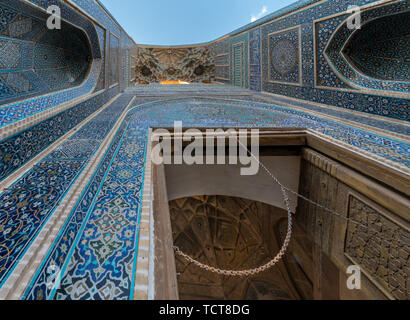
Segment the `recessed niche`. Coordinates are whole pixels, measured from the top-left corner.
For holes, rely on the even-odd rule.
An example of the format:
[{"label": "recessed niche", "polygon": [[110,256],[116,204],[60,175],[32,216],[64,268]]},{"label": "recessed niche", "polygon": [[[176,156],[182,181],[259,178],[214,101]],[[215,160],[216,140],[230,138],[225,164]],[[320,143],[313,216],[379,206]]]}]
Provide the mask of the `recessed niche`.
[{"label": "recessed niche", "polygon": [[398,14],[387,16],[373,20],[363,25],[359,30],[355,31],[343,49],[343,53],[353,67],[362,74],[368,77],[381,80],[396,81],[410,81],[410,56],[409,52],[410,32],[410,12],[406,12]]}]

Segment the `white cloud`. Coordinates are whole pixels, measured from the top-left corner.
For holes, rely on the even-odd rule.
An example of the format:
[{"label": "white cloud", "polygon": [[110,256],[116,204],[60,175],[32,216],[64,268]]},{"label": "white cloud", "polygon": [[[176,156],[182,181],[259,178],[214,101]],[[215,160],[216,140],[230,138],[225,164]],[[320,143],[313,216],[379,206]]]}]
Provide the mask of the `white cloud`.
[{"label": "white cloud", "polygon": [[263,6],[260,12],[256,15],[251,16],[251,22],[254,22],[259,19],[266,14],[268,9],[267,6]]}]

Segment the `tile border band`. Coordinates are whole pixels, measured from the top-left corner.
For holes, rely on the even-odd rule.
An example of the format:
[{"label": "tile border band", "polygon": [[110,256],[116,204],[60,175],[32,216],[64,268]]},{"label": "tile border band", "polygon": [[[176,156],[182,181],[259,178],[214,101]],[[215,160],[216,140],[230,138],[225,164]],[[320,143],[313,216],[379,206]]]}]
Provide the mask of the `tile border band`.
[{"label": "tile border band", "polygon": [[50,152],[57,146],[63,142],[67,140],[75,133],[84,125],[95,117],[118,98],[122,95],[120,93],[111,99],[98,110],[85,119],[57,140],[52,144],[42,151],[32,159],[10,175],[2,181],[0,183],[0,194],[14,183],[19,179],[30,169],[38,163],[44,156]]},{"label": "tile border band", "polygon": [[[270,101],[274,102],[276,106],[277,105],[282,105],[289,108],[294,108],[294,109],[305,113],[307,109],[310,113],[316,116],[322,117],[330,120],[339,122],[347,125],[356,127],[370,133],[381,135],[391,139],[396,139],[400,141],[400,142],[409,143],[409,137],[405,135],[382,129],[381,128],[368,125],[352,120],[350,120],[343,118],[339,118],[322,112],[304,108],[303,106],[296,106],[289,103],[280,101],[281,100],[275,100],[273,97]],[[352,110],[354,112],[358,112],[353,110]],[[379,120],[384,120],[383,118]]]},{"label": "tile border band", "polygon": [[[0,299],[20,299],[44,259],[59,233],[74,205],[81,196],[83,191],[95,172],[96,168],[105,154],[118,129],[126,116],[127,110],[135,98],[133,97],[128,105],[124,110],[116,123],[93,156],[66,193],[60,204],[58,204],[48,220],[44,225],[24,255],[17,264],[0,290]],[[121,95],[119,94],[106,105],[96,116],[117,100]]]}]

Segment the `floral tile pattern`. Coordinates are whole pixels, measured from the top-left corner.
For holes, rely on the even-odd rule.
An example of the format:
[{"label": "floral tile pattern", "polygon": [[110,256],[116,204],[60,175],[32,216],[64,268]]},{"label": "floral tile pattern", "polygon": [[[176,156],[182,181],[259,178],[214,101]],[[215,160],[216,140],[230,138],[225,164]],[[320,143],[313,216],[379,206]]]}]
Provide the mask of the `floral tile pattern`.
[{"label": "floral tile pattern", "polygon": [[[59,204],[102,145],[122,114],[127,112],[82,193],[24,293],[22,299],[113,299],[124,300],[133,298],[140,227],[140,219],[148,130],[152,127],[172,127],[175,121],[182,121],[185,127],[305,127],[378,157],[379,161],[391,161],[403,167],[410,167],[410,146],[402,137],[410,134],[409,118],[408,53],[404,48],[408,42],[408,1],[397,1],[365,10],[362,20],[370,23],[375,19],[384,19],[383,28],[363,32],[351,38],[350,45],[345,43],[351,33],[346,26],[347,1],[331,0],[302,0],[206,45],[215,60],[215,79],[223,84],[172,86],[151,85],[130,87],[135,76],[132,63],[137,47],[115,20],[97,0],[36,0],[18,1],[0,0],[0,129],[8,129],[15,123],[79,98],[85,99],[52,116],[46,116],[31,126],[0,141],[0,183],[116,96],[113,102],[57,147],[0,194],[0,290],[13,272]],[[63,21],[86,34],[88,54],[78,44],[81,35],[63,37],[47,32],[44,22],[47,17],[44,11],[51,3],[60,5]],[[312,111],[402,135],[397,140],[323,117],[314,115]],[[373,36],[380,37],[379,47],[357,46]],[[387,26],[393,14],[401,14],[394,30]],[[377,0],[354,0],[350,3],[362,6],[372,5]],[[48,44],[66,42],[72,50],[57,49]],[[74,53],[83,51],[84,63],[75,63],[82,59]],[[125,110],[135,96],[134,108]],[[57,64],[62,70],[52,72]],[[333,107],[320,107],[316,103]]]},{"label": "floral tile pattern", "polygon": [[[127,116],[117,133],[93,177],[66,223],[60,235],[53,245],[47,260],[40,269],[25,295],[25,299],[133,299],[133,278],[135,274],[135,258],[138,250],[136,246],[139,227],[139,215],[141,204],[143,170],[146,159],[145,153],[148,128],[162,126],[166,127],[173,126],[173,121],[182,120],[184,126],[209,127],[217,126],[230,127],[242,126],[257,127],[306,127],[330,136],[345,143],[355,146],[406,166],[410,166],[410,145],[382,137],[289,108],[285,108],[253,102],[203,98],[187,98],[153,103],[140,106],[129,111]],[[61,281],[55,286],[49,286],[46,281],[52,274],[53,266],[57,266],[61,273]],[[137,100],[136,104],[142,103]]]}]

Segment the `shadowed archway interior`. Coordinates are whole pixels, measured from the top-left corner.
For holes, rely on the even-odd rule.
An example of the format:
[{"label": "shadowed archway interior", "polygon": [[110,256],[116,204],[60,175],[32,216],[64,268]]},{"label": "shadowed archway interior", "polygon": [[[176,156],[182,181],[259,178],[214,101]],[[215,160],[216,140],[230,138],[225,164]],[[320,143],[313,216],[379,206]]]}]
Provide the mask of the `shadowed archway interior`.
[{"label": "shadowed archway interior", "polygon": [[[170,212],[174,243],[184,252],[205,264],[228,270],[242,270],[258,267],[266,263],[277,254],[286,235],[287,220],[285,211],[267,204],[241,198],[221,196],[197,196],[170,201]],[[312,273],[312,249],[310,241],[299,228],[295,226],[295,235],[286,258],[273,268],[257,275],[243,278],[223,276],[203,270],[187,262],[176,254],[176,266],[180,299],[193,299],[266,300],[312,299],[312,283],[308,275]]]},{"label": "shadowed archway interior", "polygon": [[373,20],[363,25],[362,28],[356,31],[346,45],[343,50],[344,55],[355,68],[364,75],[374,79],[394,81],[410,81],[410,55],[409,51],[410,35],[410,12],[409,11],[398,14],[387,16]]},{"label": "shadowed archway interior", "polygon": [[60,29],[48,30],[47,23],[48,15],[42,11],[23,3],[18,2],[5,4],[0,2],[0,16],[2,20],[0,28],[0,105],[28,98],[79,86],[87,77],[92,61],[92,55],[88,38],[82,30],[68,23],[61,21]]}]

